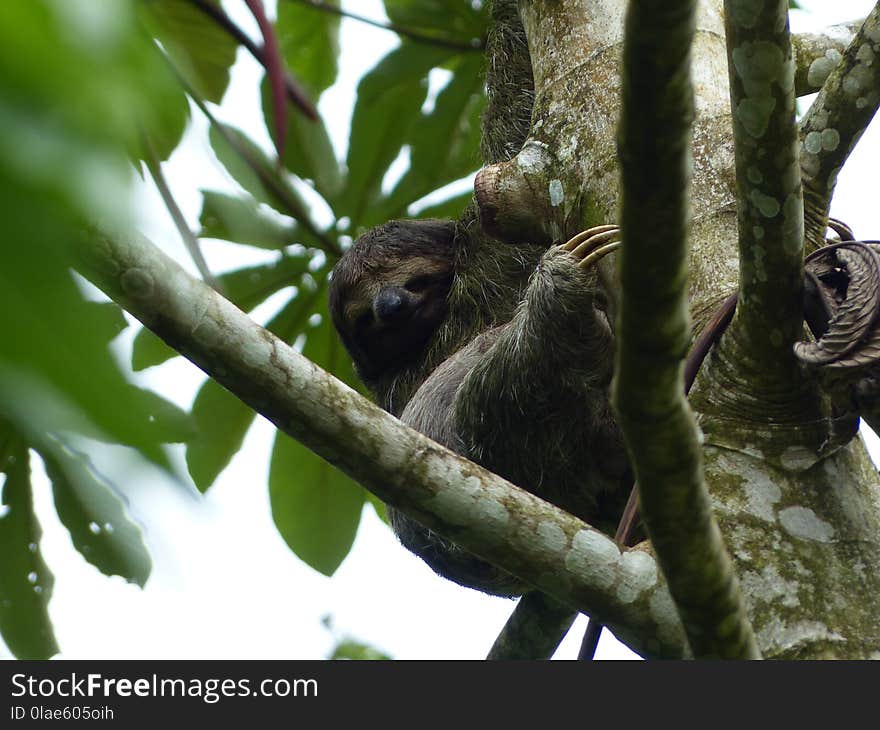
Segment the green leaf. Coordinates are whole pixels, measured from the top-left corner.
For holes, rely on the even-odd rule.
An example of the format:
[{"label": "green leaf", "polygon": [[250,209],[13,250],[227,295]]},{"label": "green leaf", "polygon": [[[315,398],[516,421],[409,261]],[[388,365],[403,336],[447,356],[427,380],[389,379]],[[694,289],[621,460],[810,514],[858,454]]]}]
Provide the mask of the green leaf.
[{"label": "green leaf", "polygon": [[361,642],[351,639],[343,639],[337,643],[328,659],[337,660],[341,659],[352,660],[391,660],[390,656],[375,648]]},{"label": "green leaf", "polygon": [[355,108],[353,113],[348,158],[348,181],[342,211],[352,219],[353,225],[366,225],[373,221],[364,220],[364,211],[378,196],[385,172],[398,155],[413,124],[418,117],[427,92],[427,75],[432,68],[441,64],[455,53],[451,50],[429,46],[405,43],[385,56],[359,83]]},{"label": "green leaf", "polygon": [[[90,302],[85,301],[65,265],[66,249],[46,251],[45,244],[30,246],[16,244],[6,245],[5,266],[0,267],[0,329],[5,333],[0,342],[0,410],[24,433],[39,433],[70,429],[92,436],[98,435],[137,448],[157,464],[168,467],[167,457],[150,432],[148,414],[141,404],[130,400],[129,385],[107,348],[106,316]],[[45,217],[29,223],[34,237],[45,222]],[[84,235],[78,231],[68,231],[67,236]]]},{"label": "green leaf", "polygon": [[132,354],[132,369],[137,372],[156,365],[181,355],[177,351],[170,347],[150,330],[145,327],[138,332],[133,341]]},{"label": "green leaf", "polygon": [[[359,485],[299,443],[279,432],[276,438],[270,463],[269,486],[273,518],[280,533],[294,553],[312,567],[328,576],[333,573],[348,553],[355,537],[366,493]],[[355,383],[356,379],[350,358],[340,343],[330,319],[326,298],[322,296],[316,309],[321,321],[307,331],[303,354],[313,362],[346,382]]]},{"label": "green leaf", "polygon": [[[0,74],[4,87],[1,127],[18,115],[25,126],[14,136],[5,128],[0,135],[13,155],[29,161],[28,179],[46,172],[54,173],[52,187],[77,194],[70,202],[79,205],[101,195],[107,202],[107,209],[112,211],[117,200],[125,199],[126,185],[119,185],[115,192],[109,179],[101,185],[85,185],[90,178],[98,179],[121,161],[125,166],[126,150],[136,150],[144,130],[155,138],[169,133],[168,124],[182,131],[186,118],[184,95],[155,44],[136,22],[131,1],[106,4],[98,16],[92,14],[87,3],[34,1],[0,3]],[[23,63],[25,57],[40,62]]]},{"label": "green leaf", "polygon": [[299,255],[285,255],[276,262],[249,267],[226,273],[219,277],[220,284],[228,299],[244,311],[249,311],[276,292],[288,286],[300,284],[302,273],[307,272],[311,257],[309,251]]},{"label": "green leaf", "polygon": [[404,213],[408,204],[449,183],[477,170],[480,165],[479,153],[480,123],[486,100],[483,92],[482,61],[478,56],[464,56],[456,63],[454,76],[438,96],[434,108],[429,114],[420,116],[410,132],[411,158],[410,168],[402,177],[391,194],[384,214],[386,218],[398,217]]},{"label": "green leaf", "polygon": [[239,450],[256,413],[214,380],[208,379],[200,389],[193,404],[192,415],[198,433],[187,443],[186,458],[188,470],[197,488],[205,493]]},{"label": "green leaf", "polygon": [[274,209],[299,220],[307,219],[308,207],[300,195],[282,175],[277,165],[270,161],[264,152],[242,132],[228,125],[218,123],[212,124],[209,135],[211,145],[219,160],[237,183],[259,201],[267,204]]},{"label": "green leaf", "polygon": [[133,2],[105,3],[97,15],[88,3],[32,1],[24,3],[0,3],[0,76],[3,87],[0,104],[0,198],[3,202],[4,229],[0,285],[0,409],[22,433],[37,433],[72,428],[91,435],[100,429],[105,437],[136,447],[154,461],[167,466],[166,454],[141,428],[147,417],[125,406],[129,386],[106,345],[116,327],[93,303],[85,300],[70,273],[72,243],[83,235],[84,222],[99,219],[121,227],[130,226],[130,157],[145,132],[155,137],[173,119],[175,130],[183,130],[178,108],[186,102],[157,46],[136,22]]},{"label": "green leaf", "polygon": [[[338,37],[340,17],[299,3],[283,1],[278,4],[276,31],[285,65],[315,98],[334,83],[337,77],[339,48]],[[331,0],[331,4],[338,6],[338,1]]]},{"label": "green leaf", "polygon": [[265,249],[279,250],[284,248],[298,241],[298,230],[296,226],[279,221],[277,216],[269,216],[253,198],[236,196],[218,192],[203,190],[203,203],[200,219],[201,228],[199,238],[213,238],[231,241]]},{"label": "green leaf", "polygon": [[[187,443],[186,460],[190,475],[200,491],[206,492],[240,449],[246,434],[255,416],[255,411],[230,393],[214,380],[208,379],[199,391],[193,404],[192,415],[198,433]],[[266,327],[283,340],[289,342],[304,326],[318,292],[307,294],[301,292],[281,309]]]},{"label": "green leaf", "polygon": [[296,555],[313,568],[328,576],[332,575],[349,552],[355,537],[364,501],[364,489],[302,445],[284,434],[278,431],[272,453],[269,478],[270,500],[273,518],[281,536]]},{"label": "green leaf", "polygon": [[190,117],[189,104],[186,95],[181,89],[178,93],[171,96],[166,104],[162,107],[157,115],[158,119],[148,126],[145,124],[143,130],[144,138],[138,140],[134,148],[134,158],[141,160],[151,160],[154,156],[161,161],[167,160],[180,143],[182,139]]},{"label": "green leaf", "polygon": [[385,524],[390,526],[390,519],[387,511],[387,507],[380,499],[370,492],[365,491],[366,499],[368,503],[372,506],[376,514]]},{"label": "green leaf", "polygon": [[59,652],[48,613],[48,605],[55,579],[44,562],[39,548],[41,530],[33,509],[28,448],[19,434],[6,422],[0,421],[0,472],[4,481],[0,482],[0,553],[3,557],[0,566],[0,633],[12,653],[20,659],[46,659]]},{"label": "green leaf", "polygon": [[[338,160],[322,117],[313,122],[302,114],[297,113],[289,115],[286,137],[286,144],[282,162],[286,169],[303,179],[312,181],[316,191],[333,207],[337,204],[343,181]],[[265,77],[261,86],[262,108],[267,129],[273,129],[273,109],[268,81]]]},{"label": "green leaf", "polygon": [[[159,40],[178,71],[201,98],[217,103],[221,101],[230,80],[230,70],[235,60],[238,45],[235,39],[216,22],[189,0],[140,0],[138,5],[141,19],[150,32]],[[204,0],[212,5],[220,7],[219,0]]]},{"label": "green leaf", "polygon": [[188,441],[195,435],[196,430],[189,413],[180,408],[153,391],[131,386],[131,400],[139,403],[142,410],[146,412],[148,421],[146,429],[151,432],[156,440],[162,443],[179,443]]},{"label": "green leaf", "polygon": [[475,7],[473,3],[462,1],[453,3],[446,0],[384,0],[385,10],[391,22],[405,28],[436,35],[447,40],[457,40],[463,43],[486,36],[489,21],[488,3],[484,2]]},{"label": "green leaf", "polygon": [[74,546],[86,560],[106,575],[117,575],[143,587],[150,573],[151,561],[139,526],[129,517],[123,500],[112,485],[96,473],[88,458],[56,439],[48,437],[37,447],[52,483],[55,505],[59,518],[69,532]]},{"label": "green leaf", "polygon": [[128,325],[122,310],[115,302],[101,302],[87,301],[84,305],[85,311],[89,312],[89,319],[91,326],[95,328],[100,339],[108,343],[121,333]]}]

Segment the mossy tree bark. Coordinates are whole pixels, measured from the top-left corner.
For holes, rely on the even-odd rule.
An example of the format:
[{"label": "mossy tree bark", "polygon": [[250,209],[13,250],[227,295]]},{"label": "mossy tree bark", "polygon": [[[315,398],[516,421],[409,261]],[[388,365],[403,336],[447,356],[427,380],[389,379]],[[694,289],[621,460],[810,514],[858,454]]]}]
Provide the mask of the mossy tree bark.
[{"label": "mossy tree bark", "polygon": [[[716,518],[738,574],[760,651],[767,657],[868,657],[878,652],[878,603],[872,599],[880,580],[878,479],[856,434],[857,417],[839,410],[811,375],[799,369],[790,347],[803,331],[799,312],[803,219],[793,109],[795,67],[788,43],[785,3],[728,3],[734,106],[738,113],[736,165],[722,2],[708,0],[698,3],[692,49],[694,104],[690,228],[683,212],[641,211],[658,230],[654,248],[640,238],[650,235],[650,225],[631,224],[623,212],[624,250],[637,251],[627,269],[660,277],[649,294],[650,276],[642,276],[632,302],[687,285],[691,315],[700,324],[721,298],[739,286],[745,306],[701,373],[691,401],[703,434],[701,459]],[[489,229],[510,240],[526,232],[558,240],[583,227],[618,219],[621,190],[615,140],[620,112],[624,1],[603,0],[560,3],[534,0],[520,3],[533,63],[535,106],[530,134],[518,156],[480,172],[476,196]],[[836,173],[875,111],[878,85],[875,68],[864,62],[878,51],[873,11],[832,74],[806,120],[801,162],[824,161],[804,168],[806,188],[823,190],[818,206],[822,226]],[[638,429],[630,451],[685,454],[695,446],[693,437],[680,429]],[[661,102],[652,110],[635,98],[622,122],[626,129],[636,115],[650,110],[660,148],[676,143],[675,109]],[[641,175],[657,189],[683,184],[657,161],[645,157]],[[707,556],[691,552],[692,578],[682,597],[700,600],[700,576]],[[687,229],[687,264],[669,268],[670,244]],[[661,346],[643,351],[642,371],[662,369],[670,353]],[[816,137],[830,141],[812,152],[806,141],[818,119],[825,125]],[[633,15],[651,11],[652,2],[631,2]],[[619,331],[619,349],[626,351],[632,330]],[[624,135],[621,154],[629,164],[631,136]],[[807,209],[807,228],[816,219],[815,204]],[[707,615],[706,635],[720,629]],[[696,509],[693,523],[706,522]],[[671,482],[667,499],[677,498]]]},{"label": "mossy tree bark", "polygon": [[[557,241],[592,225],[622,219],[628,271],[622,295],[613,255],[600,262],[608,297],[638,316],[640,297],[666,299],[678,311],[657,333],[656,348],[645,347],[633,322],[619,330],[621,352],[656,374],[655,402],[675,407],[677,428],[640,429],[633,390],[619,395],[640,476],[652,493],[646,520],[658,540],[659,562],[647,543],[624,551],[598,531],[412,432],[262,330],[238,310],[141,242],[106,239],[84,255],[82,270],[148,326],[252,407],[388,501],[471,551],[526,579],[558,602],[597,617],[635,650],[651,657],[696,655],[859,658],[880,655],[880,483],[855,430],[858,417],[841,409],[791,357],[774,357],[800,332],[796,306],[798,257],[790,217],[800,195],[793,168],[790,108],[795,69],[778,26],[763,30],[780,36],[745,39],[774,48],[771,79],[756,108],[771,121],[767,147],[785,140],[779,180],[763,168],[737,175],[744,161],[741,138],[735,155],[722,0],[693,3],[630,2],[630,13],[683,11],[670,27],[678,57],[690,42],[693,119],[687,144],[688,110],[682,106],[682,87],[667,100],[630,96],[625,121],[642,124],[636,135],[623,135],[621,156],[649,185],[621,185],[617,138],[624,86],[624,0],[520,0],[523,28],[491,41],[515,54],[528,78],[506,77],[505,94],[529,99],[528,125],[517,103],[515,144],[498,123],[484,152],[490,165],[478,175],[475,192],[483,226],[502,240]],[[830,198],[834,176],[880,101],[876,71],[865,59],[880,52],[875,11],[827,79],[811,118],[819,137],[806,135],[801,153],[817,154],[819,164],[804,170],[806,186]],[[749,291],[745,313],[708,359],[686,409],[677,382],[688,339],[687,314],[698,328],[740,283]],[[672,156],[640,160],[629,145],[653,130],[655,148]],[[675,209],[638,223],[640,194],[647,209],[661,205],[671,184]],[[694,453],[682,471],[658,469],[650,456]],[[767,221],[762,241],[754,229],[743,231],[746,198]],[[765,256],[784,269],[785,288],[767,292],[776,271],[760,268]],[[806,227],[823,224],[828,202],[823,197]],[[834,128],[850,107],[859,111],[858,123]],[[510,0],[498,0],[511,24],[517,20]],[[552,606],[556,625],[567,623],[565,611]],[[637,206],[621,219],[621,198]],[[781,191],[796,203],[771,205]],[[780,18],[787,3],[767,3]],[[734,89],[734,105],[752,94]],[[658,561],[670,574],[669,586],[658,572]],[[675,598],[686,620],[680,622],[669,594]],[[652,246],[651,225],[664,224]],[[750,11],[755,2],[729,4]],[[750,17],[736,21],[749,30]]]}]

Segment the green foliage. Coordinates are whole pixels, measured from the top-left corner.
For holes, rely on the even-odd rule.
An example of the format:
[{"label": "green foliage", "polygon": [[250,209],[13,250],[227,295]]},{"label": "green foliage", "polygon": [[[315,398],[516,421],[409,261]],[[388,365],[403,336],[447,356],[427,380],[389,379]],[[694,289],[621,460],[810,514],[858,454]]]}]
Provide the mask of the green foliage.
[{"label": "green foliage", "polygon": [[449,40],[454,40],[463,43],[484,38],[486,34],[488,19],[488,2],[471,3],[466,1],[454,2],[447,0],[384,0],[385,9],[390,20],[398,26],[414,29]]},{"label": "green foliage", "polygon": [[212,191],[202,190],[203,205],[200,217],[201,230],[198,235],[203,238],[214,238],[232,241],[260,248],[282,250],[299,237],[297,227],[280,222],[277,216],[271,216],[252,198],[245,198]]},{"label": "green foliage", "polygon": [[[229,84],[231,67],[235,59],[237,48],[237,42],[211,18],[193,3],[179,0],[140,0],[138,7],[143,24],[160,43],[168,54],[177,70],[202,99],[219,103]],[[205,0],[209,4],[220,7],[220,0]]]},{"label": "green foliage", "polygon": [[338,70],[339,47],[338,43],[339,17],[299,3],[283,1],[278,4],[276,30],[283,59],[287,67],[315,98],[335,82]]},{"label": "green foliage", "polygon": [[150,573],[151,563],[140,529],[126,514],[124,500],[110,483],[99,476],[85,455],[77,452],[55,438],[46,438],[37,448],[42,458],[48,475],[52,482],[54,501],[59,518],[70,533],[74,546],[85,559],[107,575],[119,575],[143,588]]},{"label": "green foliage", "polygon": [[[434,110],[431,114],[418,116],[406,138],[411,148],[411,165],[390,194],[386,205],[384,218],[404,216],[409,203],[447,184],[465,176],[479,166],[480,119],[485,108],[481,70],[482,60],[478,55],[460,57],[452,64],[453,76],[438,96]],[[441,139],[446,141],[445,145],[436,144]],[[457,217],[461,209],[450,217]]]},{"label": "green foliage", "polygon": [[[282,164],[288,171],[309,182],[332,208],[336,208],[341,190],[344,182],[338,161],[323,119],[312,121],[301,115],[289,114],[285,149]],[[272,129],[272,104],[268,81],[264,79],[261,89],[262,107],[267,128]]]},{"label": "green foliage", "polygon": [[235,181],[258,201],[267,205],[282,213],[296,217],[297,212],[305,210],[306,206],[300,196],[257,144],[252,141],[242,132],[228,125],[218,123],[212,125],[210,133],[211,145],[218,159]]},{"label": "green foliage", "polygon": [[452,52],[444,48],[404,43],[387,56],[360,81],[353,117],[347,165],[348,173],[343,209],[356,224],[369,225],[381,219],[379,204],[380,187],[384,174],[398,155],[412,127],[418,118],[427,93],[427,75],[430,70],[448,60]]},{"label": "green foliage", "polygon": [[[366,493],[361,487],[293,439],[279,432],[276,437],[271,459],[269,478],[270,501],[274,520],[282,536],[294,552],[312,567],[330,576],[346,556],[354,540]],[[325,296],[321,296],[307,333],[303,354],[318,365],[351,384],[356,382],[350,360],[330,325]]]},{"label": "green foliage", "polygon": [[[41,455],[51,482],[57,511],[76,548],[100,570],[143,585],[151,566],[139,529],[126,514],[124,500],[69,443],[69,433],[133,447],[150,460],[168,469],[162,443],[185,442],[187,465],[197,488],[206,490],[238,452],[255,414],[212,380],[201,388],[189,413],[129,383],[110,353],[110,343],[128,324],[116,305],[88,301],[74,274],[70,243],[89,236],[96,221],[124,230],[128,222],[129,185],[148,146],[165,161],[180,142],[190,116],[187,94],[211,122],[210,141],[219,162],[241,188],[236,194],[203,191],[200,236],[279,252],[275,261],[228,272],[218,277],[221,291],[246,312],[288,287],[291,294],[265,326],[290,343],[305,335],[305,355],[355,387],[351,362],[336,338],[326,307],[326,285],[330,269],[351,235],[390,216],[402,216],[429,193],[476,170],[480,112],[484,103],[480,56],[467,46],[486,35],[487,13],[482,4],[433,0],[386,0],[390,21],[462,48],[406,40],[365,73],[359,84],[346,160],[333,146],[324,121],[311,122],[291,109],[284,159],[277,161],[240,130],[216,120],[206,102],[218,103],[226,91],[238,47],[234,37],[194,3],[183,0],[115,0],[111,3],[30,0],[26,3],[0,3],[0,197],[4,221],[4,266],[0,268],[0,464],[4,479],[0,510],[0,633],[18,657],[47,657],[57,651],[46,609],[53,579],[39,552],[40,527],[33,512],[29,463],[33,450]],[[332,574],[352,545],[366,496],[359,486],[285,436],[278,436],[273,450],[269,486],[274,519],[291,548],[317,570]],[[279,3],[276,30],[288,69],[315,99],[336,81],[339,17],[287,0]],[[133,339],[132,366],[136,371],[162,363],[178,354],[145,329]],[[457,216],[471,196],[462,194],[422,210],[421,215]],[[443,67],[451,76],[431,107],[425,105],[430,71]],[[393,162],[408,152],[411,166],[389,192],[381,187]],[[314,202],[320,198],[334,218],[318,225]],[[369,499],[382,517],[384,506]]]},{"label": "green foliage", "polygon": [[297,555],[314,569],[328,576],[333,574],[348,553],[353,543],[364,502],[364,490],[358,485],[296,441],[280,432],[276,436],[271,458],[269,482],[270,498],[273,518],[283,539]]},{"label": "green foliage", "polygon": [[343,639],[337,643],[333,650],[328,658],[336,660],[361,660],[374,661],[391,660],[392,657],[377,649],[361,642],[351,639]]},{"label": "green foliage", "polygon": [[186,458],[188,470],[199,491],[206,491],[240,448],[255,416],[254,412],[215,381],[208,379],[199,390],[192,408],[192,412],[198,434],[187,443]]},{"label": "green foliage", "polygon": [[24,441],[9,425],[0,421],[0,470],[4,479],[0,501],[0,554],[4,555],[0,574],[0,631],[6,644],[15,655],[23,659],[47,659],[58,651],[47,608],[55,580],[39,550],[41,530],[33,511],[28,447]]}]

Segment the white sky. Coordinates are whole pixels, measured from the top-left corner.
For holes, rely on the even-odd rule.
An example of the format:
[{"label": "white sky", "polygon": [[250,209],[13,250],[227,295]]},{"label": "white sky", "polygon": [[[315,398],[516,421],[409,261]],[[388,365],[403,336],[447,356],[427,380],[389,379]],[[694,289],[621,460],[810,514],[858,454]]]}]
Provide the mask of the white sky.
[{"label": "white sky", "polygon": [[[440,578],[398,544],[389,530],[366,508],[353,550],[332,579],[322,576],[298,560],[280,539],[270,518],[266,486],[269,450],[274,428],[259,418],[240,452],[206,497],[191,497],[157,473],[133,466],[114,449],[103,449],[98,460],[103,471],[130,490],[132,514],[142,523],[155,568],[144,590],[102,575],[80,557],[55,515],[46,478],[37,467],[35,497],[43,531],[42,552],[56,579],[50,610],[63,658],[255,658],[310,659],[326,657],[338,638],[353,637],[399,658],[483,658],[515,603],[461,588]],[[395,44],[395,35],[354,21],[343,20],[340,41],[344,53],[339,82],[321,98],[320,107],[341,158],[344,153],[357,78]],[[876,205],[876,172],[880,158],[880,124],[874,121],[840,177],[832,213],[850,224],[858,236],[880,238],[880,219]],[[165,167],[166,177],[193,230],[201,207],[199,188],[234,191],[234,185],[213,157],[206,139],[206,122],[196,109],[184,144]],[[257,92],[262,71],[245,53],[240,53],[231,85],[218,116],[241,127],[269,149]],[[188,408],[204,376],[181,358],[138,375],[135,379]],[[137,197],[141,228],[150,238],[194,272],[155,189],[141,185]],[[793,30],[812,29],[866,15],[874,4],[870,0],[802,1],[811,14],[793,13]],[[268,258],[266,253],[208,240],[202,248],[213,271],[223,271]],[[385,19],[380,0],[348,0],[343,7],[376,19]],[[598,658],[636,657],[605,631]],[[556,657],[575,657],[586,620],[581,616]],[[255,38],[256,30],[240,0],[224,0],[225,9]],[[127,365],[134,326],[120,337],[121,360]],[[333,632],[320,623],[326,615],[332,616]],[[172,450],[183,465],[181,447]]]}]

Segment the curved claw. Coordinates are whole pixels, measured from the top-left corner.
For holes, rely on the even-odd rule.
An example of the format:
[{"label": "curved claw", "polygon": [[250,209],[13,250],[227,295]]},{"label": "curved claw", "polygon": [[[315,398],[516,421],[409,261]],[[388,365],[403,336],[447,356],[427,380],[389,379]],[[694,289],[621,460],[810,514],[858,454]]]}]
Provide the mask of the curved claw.
[{"label": "curved claw", "polygon": [[583,243],[594,236],[606,233],[615,232],[619,232],[618,226],[611,224],[606,224],[593,227],[577,234],[559,247],[565,250],[573,251]]},{"label": "curved claw", "polygon": [[600,246],[583,258],[578,264],[579,267],[587,269],[593,265],[603,257],[615,251],[621,247],[622,242],[617,240],[602,246]]},{"label": "curved claw", "polygon": [[578,266],[585,269],[591,267],[599,260],[620,247],[620,229],[615,225],[603,225],[589,229],[578,234],[559,247],[569,252],[578,261]]}]

